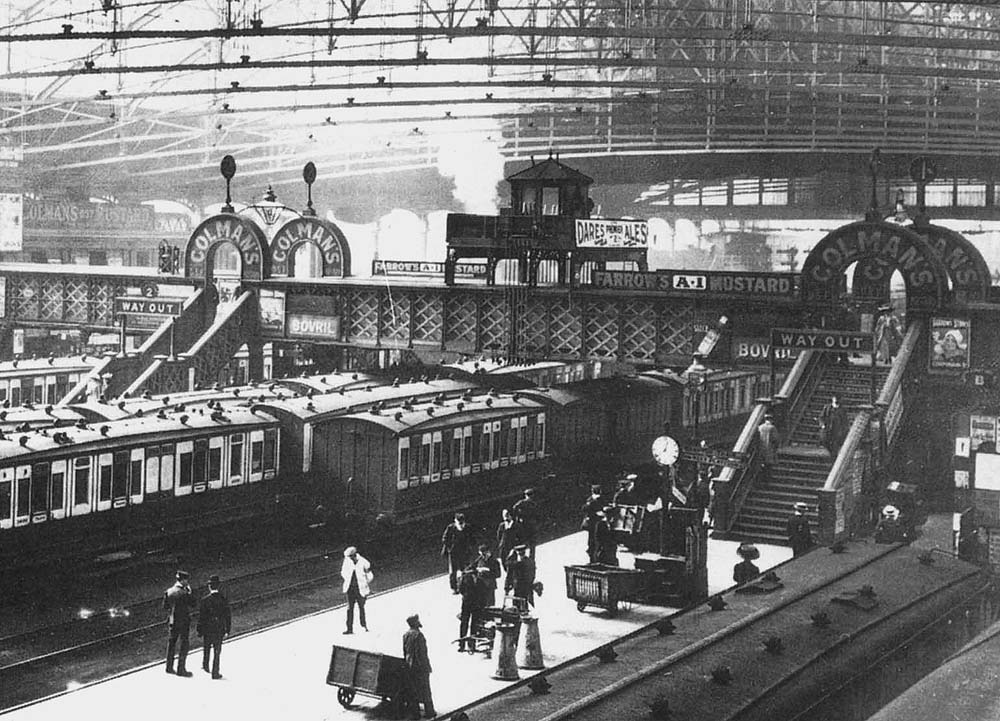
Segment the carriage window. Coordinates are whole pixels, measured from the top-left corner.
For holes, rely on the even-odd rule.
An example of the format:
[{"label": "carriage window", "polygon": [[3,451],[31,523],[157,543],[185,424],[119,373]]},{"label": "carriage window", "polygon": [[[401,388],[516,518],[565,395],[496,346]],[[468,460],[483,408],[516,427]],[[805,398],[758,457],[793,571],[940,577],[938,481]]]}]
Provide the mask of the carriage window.
[{"label": "carriage window", "polygon": [[501,429],[501,421],[497,421],[492,424],[491,451],[491,459],[494,463],[500,459],[501,441],[504,435]]},{"label": "carriage window", "polygon": [[468,427],[463,430],[463,447],[461,463],[463,467],[467,467],[472,463],[473,455],[473,435],[471,432],[471,427]]},{"label": "carriage window", "polygon": [[54,510],[63,508],[65,495],[65,466],[63,462],[59,462],[59,470],[53,469],[50,478],[50,509]]},{"label": "carriage window", "polygon": [[399,442],[399,454],[398,477],[398,481],[404,481],[408,478],[410,458],[409,439],[403,437]]},{"label": "carriage window", "polygon": [[451,468],[450,454],[452,443],[451,431],[444,431],[440,443],[436,443],[435,452],[435,472],[439,472]]},{"label": "carriage window", "polygon": [[[409,477],[414,478],[419,477],[420,473],[420,454],[417,447],[411,448],[410,456]],[[411,443],[417,440],[415,437],[411,442]]]},{"label": "carriage window", "polygon": [[207,439],[199,439],[194,442],[193,459],[193,481],[196,483],[204,483],[207,479],[207,465],[208,443]]},{"label": "carriage window", "polygon": [[90,495],[90,458],[77,458],[74,462],[74,505],[80,505],[89,503]]},{"label": "carriage window", "polygon": [[30,475],[22,478],[17,479],[17,506],[16,513],[18,517],[29,516],[30,508]]},{"label": "carriage window", "polygon": [[222,451],[221,447],[210,447],[208,453],[208,481],[220,481],[222,478]]},{"label": "carriage window", "polygon": [[10,520],[11,516],[12,488],[12,483],[8,481],[0,482],[0,521]]},{"label": "carriage window", "polygon": [[418,475],[425,476],[429,475],[430,469],[431,444],[429,435],[425,434],[422,438],[420,453],[420,469]]},{"label": "carriage window", "polygon": [[40,404],[44,403],[45,382],[45,378],[38,378],[33,387],[33,399],[35,403]]},{"label": "carriage window", "polygon": [[527,420],[526,428],[522,429],[524,432],[524,453],[532,453],[535,447],[534,444],[537,424],[535,416],[531,416]]},{"label": "carriage window", "polygon": [[491,450],[491,424],[487,422],[483,424],[479,460],[482,463],[489,463]]},{"label": "carriage window", "polygon": [[32,465],[31,474],[32,483],[31,492],[31,513],[48,512],[49,484],[49,463],[40,463]]},{"label": "carriage window", "polygon": [[193,454],[191,451],[183,450],[179,453],[179,468],[178,487],[182,488],[191,487],[193,480]]},{"label": "carriage window", "polygon": [[146,459],[146,494],[153,494],[159,492],[160,464],[160,447],[153,446],[146,449],[145,453]]},{"label": "carriage window", "polygon": [[127,495],[128,487],[129,455],[129,451],[120,451],[114,453],[113,460],[113,495],[115,499],[123,498]]},{"label": "carriage window", "polygon": [[[509,451],[511,446],[508,432],[502,427],[499,434],[499,442],[498,444],[499,448],[494,448],[494,458],[496,458],[498,452],[499,453],[499,457],[506,458],[511,455]],[[514,429],[510,429],[511,434]],[[505,421],[503,425],[507,425]]]},{"label": "carriage window", "polygon": [[277,466],[277,430],[264,430],[264,471],[274,471]]},{"label": "carriage window", "polygon": [[14,406],[20,405],[21,401],[21,392],[20,381],[16,380],[11,382],[11,405]]},{"label": "carriage window", "polygon": [[235,434],[230,436],[230,477],[241,476],[243,473],[243,451],[244,439],[241,434]]},{"label": "carriage window", "polygon": [[142,485],[142,466],[143,464],[141,459],[132,459],[130,462],[130,469],[129,473],[130,481],[130,495],[142,495],[143,490]]},{"label": "carriage window", "polygon": [[176,446],[172,444],[160,446],[160,473],[161,491],[169,491],[173,488],[174,472],[174,466]]},{"label": "carriage window", "polygon": [[473,426],[471,435],[466,445],[467,450],[466,461],[467,465],[480,462],[480,452],[483,436],[483,428],[479,426]]},{"label": "carriage window", "polygon": [[[431,473],[441,473],[441,441],[436,437],[431,447],[433,449],[431,455],[431,461],[432,465],[431,469]],[[437,436],[436,432],[434,435]]]},{"label": "carriage window", "polygon": [[112,489],[112,466],[109,459],[107,462],[102,455],[99,470],[99,486],[98,490],[99,496],[98,501],[110,501]]},{"label": "carriage window", "polygon": [[260,473],[262,469],[263,447],[263,440],[255,440],[251,442],[251,473]]}]

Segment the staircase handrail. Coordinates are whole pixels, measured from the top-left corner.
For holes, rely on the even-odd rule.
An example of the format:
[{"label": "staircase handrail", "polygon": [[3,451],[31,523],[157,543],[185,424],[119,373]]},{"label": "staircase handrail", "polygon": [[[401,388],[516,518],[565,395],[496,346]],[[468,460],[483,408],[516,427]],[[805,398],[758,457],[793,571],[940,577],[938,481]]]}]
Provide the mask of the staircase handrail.
[{"label": "staircase handrail", "polygon": [[[732,454],[745,462],[739,467],[728,465],[724,466],[715,480],[717,491],[715,510],[716,529],[729,531],[738,515],[739,511],[751,488],[756,477],[759,440],[757,430],[769,408],[771,401],[763,401],[756,403],[732,449]],[[795,388],[803,378],[814,355],[813,351],[807,350],[800,353],[775,398],[780,399],[788,399],[796,396]]]},{"label": "staircase handrail", "polygon": [[190,368],[194,368],[200,352],[212,342],[218,331],[239,314],[247,312],[247,305],[254,297],[252,291],[243,292],[230,306],[225,308],[219,313],[214,321],[199,337],[187,351],[177,354],[177,358],[169,359],[160,356],[144,370],[128,388],[127,393],[133,395],[147,389],[155,393],[191,390],[187,386],[191,384]]},{"label": "staircase handrail", "polygon": [[[840,533],[845,532],[850,526],[849,521],[854,508],[857,493],[843,494],[842,499],[844,506],[838,511],[832,507],[838,491],[847,487],[848,480],[852,480],[857,473],[871,472],[870,468],[865,468],[872,455],[872,449],[868,449],[867,456],[858,452],[875,418],[877,408],[885,409],[895,407],[897,411],[887,430],[887,436],[891,440],[902,414],[901,394],[902,384],[921,333],[922,327],[920,323],[914,322],[909,326],[891,369],[878,395],[875,407],[863,407],[856,416],[839,450],[819,496],[821,524],[825,516],[829,521],[830,514],[842,512],[845,517]],[[825,535],[827,540],[834,540],[838,533],[834,517],[834,528],[830,529],[829,523],[821,527],[821,538]]]},{"label": "staircase handrail", "polygon": [[[169,350],[171,324],[175,324],[175,336],[182,331],[182,326],[198,322],[200,317],[199,312],[204,299],[204,288],[198,288],[191,295],[183,299],[181,315],[176,318],[169,318],[159,325],[140,347],[134,353],[127,356],[110,356],[96,366],[75,385],[56,405],[62,407],[79,401],[86,393],[91,383],[109,373],[115,381],[123,381],[134,373],[141,375],[146,367],[136,370],[141,364],[141,360],[145,355]],[[121,395],[112,387],[109,395],[116,396]]]},{"label": "staircase handrail", "polygon": [[919,321],[912,321],[909,325],[895,357],[895,361],[881,390],[875,404],[880,410],[882,415],[882,421],[885,425],[887,443],[891,445],[902,417],[902,400],[901,389],[907,373],[911,371],[910,360],[917,346],[923,329],[923,324]]}]

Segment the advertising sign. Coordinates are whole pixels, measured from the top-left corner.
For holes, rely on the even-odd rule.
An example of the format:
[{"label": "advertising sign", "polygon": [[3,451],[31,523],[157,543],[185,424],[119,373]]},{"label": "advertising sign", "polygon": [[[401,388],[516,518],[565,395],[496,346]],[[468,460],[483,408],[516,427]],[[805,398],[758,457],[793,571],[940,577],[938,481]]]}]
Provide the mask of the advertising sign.
[{"label": "advertising sign", "polygon": [[156,226],[154,209],[150,206],[140,205],[123,205],[115,203],[94,203],[61,199],[26,199],[24,205],[24,225],[33,230],[69,230],[120,231],[154,231]]},{"label": "advertising sign", "polygon": [[341,319],[337,317],[321,316],[289,313],[288,318],[288,330],[290,336],[306,337],[332,341],[340,339],[340,327]]},{"label": "advertising sign", "polygon": [[[972,415],[970,418],[970,449],[977,452],[983,444],[995,444],[996,440],[996,430],[997,418],[992,416]],[[995,452],[995,447],[991,447],[983,451]]]},{"label": "advertising sign", "polygon": [[946,372],[968,370],[970,362],[970,323],[968,319],[954,318],[944,318],[932,317],[931,322],[929,365],[930,371]]},{"label": "advertising sign", "polygon": [[23,208],[22,195],[18,193],[0,193],[0,251],[9,252],[18,252],[23,250]]},{"label": "advertising sign", "polygon": [[6,277],[2,277],[0,280],[0,318],[5,317],[6,313]]},{"label": "advertising sign", "polygon": [[[406,275],[444,275],[444,262],[390,260],[373,260],[371,274],[375,276]],[[477,278],[485,278],[487,271],[486,263],[466,262],[458,262],[456,266],[456,275]]]},{"label": "advertising sign", "polygon": [[[767,338],[759,337],[745,337],[739,336],[732,339],[732,357],[736,360],[742,362],[768,362],[770,357],[771,345]],[[780,348],[776,347],[774,353],[776,360],[783,362],[793,362],[798,356],[800,350],[792,348]]]},{"label": "advertising sign", "polygon": [[711,271],[699,272],[666,270],[653,272],[612,270],[608,271],[593,271],[591,278],[591,286],[599,288],[604,288],[673,293],[712,293],[743,296],[792,297],[796,291],[794,274]]},{"label": "advertising sign", "polygon": [[283,333],[285,328],[285,291],[262,289],[259,294],[259,307],[261,328],[266,332],[272,332]]},{"label": "advertising sign", "polygon": [[139,314],[169,316],[181,316],[183,301],[179,299],[150,298],[139,296],[127,296],[114,298],[114,314]]},{"label": "advertising sign", "polygon": [[869,353],[874,350],[873,334],[847,331],[831,331],[816,329],[792,329],[774,328],[771,332],[771,342],[775,349],[784,348],[844,353]]},{"label": "advertising sign", "polygon": [[648,225],[646,221],[613,219],[576,219],[575,224],[575,239],[577,247],[586,248],[643,248],[648,246]]}]

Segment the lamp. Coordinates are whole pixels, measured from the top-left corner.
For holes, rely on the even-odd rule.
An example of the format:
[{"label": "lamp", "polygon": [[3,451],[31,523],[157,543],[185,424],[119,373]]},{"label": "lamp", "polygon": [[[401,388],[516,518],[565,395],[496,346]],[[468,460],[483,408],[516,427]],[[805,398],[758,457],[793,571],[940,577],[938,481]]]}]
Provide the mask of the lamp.
[{"label": "lamp", "polygon": [[681,374],[691,392],[692,403],[693,407],[693,431],[696,439],[699,431],[700,409],[701,396],[704,384],[706,380],[706,376],[709,371],[702,363],[702,355],[699,353],[695,353],[691,363],[687,369]]},{"label": "lamp", "polygon": [[275,224],[278,220],[285,206],[279,203],[271,185],[269,184],[262,200],[255,204],[250,206],[266,225],[270,226]]}]

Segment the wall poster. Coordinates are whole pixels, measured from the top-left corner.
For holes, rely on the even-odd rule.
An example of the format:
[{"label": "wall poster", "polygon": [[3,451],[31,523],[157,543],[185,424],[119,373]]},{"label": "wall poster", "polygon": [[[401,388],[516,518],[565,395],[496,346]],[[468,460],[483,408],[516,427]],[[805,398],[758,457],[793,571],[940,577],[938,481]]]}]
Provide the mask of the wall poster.
[{"label": "wall poster", "polygon": [[929,370],[941,372],[968,370],[970,364],[970,324],[969,319],[932,317],[931,322]]}]

